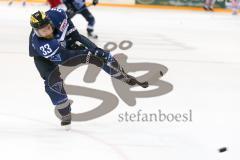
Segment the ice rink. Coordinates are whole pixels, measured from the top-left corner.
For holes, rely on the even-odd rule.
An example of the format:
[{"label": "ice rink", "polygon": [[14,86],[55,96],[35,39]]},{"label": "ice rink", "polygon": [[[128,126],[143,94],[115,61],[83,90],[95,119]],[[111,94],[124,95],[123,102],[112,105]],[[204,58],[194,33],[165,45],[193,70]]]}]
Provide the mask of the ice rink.
[{"label": "ice rink", "polygon": [[[132,41],[133,46],[127,50],[117,49],[111,52],[116,55],[123,52],[128,58],[127,63],[155,63],[167,68],[161,81],[173,87],[167,93],[156,96],[136,99],[136,105],[131,106],[124,101],[114,88],[110,78],[107,74],[101,72],[94,83],[88,83],[83,80],[87,67],[83,66],[71,73],[65,83],[99,90],[114,95],[117,104],[110,112],[101,116],[87,121],[73,122],[71,131],[64,131],[60,126],[59,121],[54,113],[54,107],[44,90],[44,84],[33,63],[33,59],[28,56],[28,37],[31,30],[29,23],[30,14],[38,10],[47,10],[49,6],[29,6],[23,7],[17,4],[10,7],[0,2],[0,66],[1,79],[0,106],[0,156],[2,160],[54,160],[78,159],[83,160],[180,160],[239,160],[240,130],[240,47],[239,43],[240,29],[240,17],[225,13],[209,13],[197,11],[180,11],[128,8],[94,7],[90,8],[96,19],[96,33],[100,36],[95,42],[101,47],[110,42],[120,43],[124,40]],[[184,122],[154,122],[144,122],[120,121],[120,114],[127,113],[138,113],[139,109],[143,113],[156,113],[160,110],[165,113],[187,113],[192,110],[192,121]],[[84,113],[92,110],[101,104],[101,100],[85,96],[68,95],[74,102],[72,106],[74,113]],[[87,24],[81,16],[74,16],[73,22],[82,34],[86,34],[85,28]],[[227,147],[228,151],[221,153],[217,152],[220,147]],[[140,75],[146,73],[142,71],[132,75]],[[134,88],[140,92],[145,90],[140,88]],[[154,89],[154,85],[149,90]]]}]

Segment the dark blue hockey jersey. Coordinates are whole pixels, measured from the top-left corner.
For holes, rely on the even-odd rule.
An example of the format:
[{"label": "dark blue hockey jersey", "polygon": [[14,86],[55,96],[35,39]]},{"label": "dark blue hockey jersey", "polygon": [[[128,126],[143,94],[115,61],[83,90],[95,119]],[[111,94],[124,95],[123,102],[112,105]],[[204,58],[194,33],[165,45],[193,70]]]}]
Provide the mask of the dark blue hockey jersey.
[{"label": "dark blue hockey jersey", "polygon": [[54,28],[54,39],[48,39],[40,38],[33,32],[31,33],[30,38],[30,43],[29,50],[30,56],[40,56],[52,60],[50,59],[54,59],[56,60],[58,49],[61,47],[65,48],[65,39],[67,35],[76,30],[74,26],[70,20],[68,20],[67,16],[64,10],[55,8],[52,9],[47,11],[46,14],[49,18],[53,24]]}]

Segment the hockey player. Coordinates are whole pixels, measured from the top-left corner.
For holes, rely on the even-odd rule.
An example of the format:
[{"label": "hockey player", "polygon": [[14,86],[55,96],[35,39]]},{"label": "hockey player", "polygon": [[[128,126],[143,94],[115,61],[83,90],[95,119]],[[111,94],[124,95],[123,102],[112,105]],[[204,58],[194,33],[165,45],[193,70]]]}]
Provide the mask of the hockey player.
[{"label": "hockey player", "polygon": [[[95,18],[94,17],[88,9],[85,3],[85,0],[63,0],[63,3],[66,5],[67,9],[67,14],[69,18],[71,18],[75,15],[77,14],[81,14],[86,20],[88,23],[87,29],[87,33],[88,37],[90,37],[96,39],[99,37],[95,34],[94,33]],[[99,4],[98,3],[98,0],[93,0],[92,4],[95,5]]]},{"label": "hockey player", "polygon": [[[38,11],[31,15],[30,22],[32,29],[29,39],[29,52],[30,56],[34,58],[35,65],[44,81],[45,85],[45,90],[49,96],[52,102],[62,117],[61,122],[61,126],[69,126],[71,123],[71,105],[63,86],[63,81],[60,77],[60,73],[58,65],[69,66],[74,66],[83,63],[89,64],[87,63],[93,64],[103,69],[107,73],[111,76],[130,85],[138,84],[144,88],[148,87],[148,82],[144,82],[142,83],[138,81],[133,77],[125,73],[123,69],[112,55],[106,51],[98,47],[87,38],[80,34],[76,29],[70,19],[68,19],[66,14],[64,10],[54,8],[45,12]],[[55,71],[53,74],[53,69]]]},{"label": "hockey player", "polygon": [[232,15],[237,15],[238,14],[239,4],[239,0],[232,0]]}]

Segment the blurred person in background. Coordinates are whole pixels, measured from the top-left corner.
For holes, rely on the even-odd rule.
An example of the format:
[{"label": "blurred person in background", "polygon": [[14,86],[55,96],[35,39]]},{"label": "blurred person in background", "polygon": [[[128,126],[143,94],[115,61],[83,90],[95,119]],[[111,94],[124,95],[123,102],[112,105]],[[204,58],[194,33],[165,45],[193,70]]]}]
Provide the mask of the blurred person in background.
[{"label": "blurred person in background", "polygon": [[237,15],[238,13],[239,4],[239,0],[232,0],[232,13],[233,15]]},{"label": "blurred person in background", "polygon": [[57,7],[62,4],[61,0],[47,0],[50,5],[51,8]]},{"label": "blurred person in background", "polygon": [[205,0],[205,2],[203,8],[204,10],[209,11],[215,11],[213,10],[214,6],[214,5],[216,1],[216,0]]},{"label": "blurred person in background", "polygon": [[93,0],[91,5],[87,6],[85,3],[85,0],[63,0],[63,3],[66,5],[67,9],[67,14],[70,19],[76,15],[77,14],[81,14],[85,19],[88,23],[87,30],[87,34],[89,38],[97,39],[99,37],[94,33],[95,19],[95,18],[89,10],[88,7],[92,5],[97,5],[99,1],[97,0]]}]

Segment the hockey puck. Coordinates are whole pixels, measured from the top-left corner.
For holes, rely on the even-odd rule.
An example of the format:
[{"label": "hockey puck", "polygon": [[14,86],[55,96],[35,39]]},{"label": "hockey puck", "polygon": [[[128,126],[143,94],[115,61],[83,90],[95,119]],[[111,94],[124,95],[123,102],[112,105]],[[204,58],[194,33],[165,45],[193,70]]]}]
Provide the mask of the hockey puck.
[{"label": "hockey puck", "polygon": [[227,148],[225,147],[223,147],[219,149],[220,154],[221,153],[227,151]]}]

